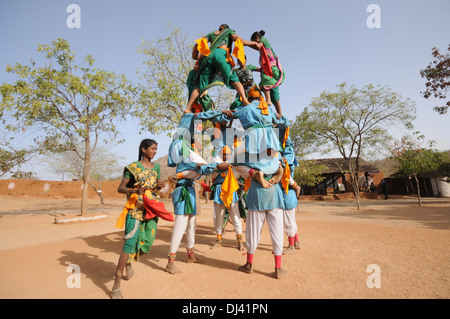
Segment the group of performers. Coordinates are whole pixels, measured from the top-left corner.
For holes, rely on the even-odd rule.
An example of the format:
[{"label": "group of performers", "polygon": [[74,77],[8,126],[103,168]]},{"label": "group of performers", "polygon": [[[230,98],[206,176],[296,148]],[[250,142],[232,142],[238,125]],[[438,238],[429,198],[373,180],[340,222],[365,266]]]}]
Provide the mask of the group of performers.
[{"label": "group of performers", "polygon": [[[284,71],[263,31],[253,33],[250,40],[243,40],[224,23],[219,29],[195,41],[192,55],[196,63],[187,80],[189,97],[186,109],[172,138],[168,153],[168,167],[176,167],[176,175],[168,177],[174,188],[171,195],[175,216],[166,211],[157,191],[167,185],[159,179],[159,165],[152,162],[157,150],[157,142],[148,139],[143,140],[139,148],[139,160],[126,167],[117,192],[127,194],[128,201],[115,226],[125,229],[125,243],[119,259],[115,279],[110,298],[122,298],[120,283],[125,269],[127,280],[134,274],[130,261],[139,259],[139,255],[148,252],[154,241],[158,219],[162,218],[174,222],[165,271],[171,274],[176,274],[181,272],[176,266],[175,260],[183,235],[185,235],[189,263],[199,262],[194,252],[197,208],[194,182],[203,176],[212,175],[211,197],[214,206],[213,213],[214,229],[217,237],[211,248],[221,247],[225,216],[227,213],[236,233],[237,247],[240,251],[245,249],[241,219],[245,220],[246,263],[237,270],[252,274],[254,255],[260,240],[263,224],[267,220],[275,261],[275,278],[280,278],[287,272],[281,266],[281,256],[300,248],[295,217],[300,188],[293,179],[294,171],[297,164],[292,142],[289,137],[289,121],[281,112],[279,89],[284,80]],[[208,94],[208,89],[216,85],[224,85],[237,91],[237,97],[227,110],[215,110],[214,104]],[[246,65],[244,45],[260,52],[260,66]],[[203,149],[205,130],[214,149],[209,153]],[[262,72],[259,86],[253,82],[252,72]],[[288,236],[289,246],[283,251],[284,232]],[[238,120],[242,128],[231,126]],[[240,67],[235,69],[234,56]]]}]

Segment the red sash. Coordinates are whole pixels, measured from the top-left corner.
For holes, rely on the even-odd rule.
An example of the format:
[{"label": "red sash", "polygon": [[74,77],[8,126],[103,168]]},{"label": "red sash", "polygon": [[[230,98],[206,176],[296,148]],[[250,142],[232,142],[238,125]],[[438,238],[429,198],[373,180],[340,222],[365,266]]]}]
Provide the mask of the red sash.
[{"label": "red sash", "polygon": [[168,211],[167,211],[163,202],[148,198],[149,197],[145,194],[144,193],[143,197],[145,212],[145,219],[151,219],[155,217],[160,217],[165,220],[174,222],[174,218],[172,214]]},{"label": "red sash", "polygon": [[263,45],[263,47],[260,50],[260,64],[263,69],[265,74],[270,77],[273,77],[272,69],[270,63],[269,59],[267,55],[266,50]]}]

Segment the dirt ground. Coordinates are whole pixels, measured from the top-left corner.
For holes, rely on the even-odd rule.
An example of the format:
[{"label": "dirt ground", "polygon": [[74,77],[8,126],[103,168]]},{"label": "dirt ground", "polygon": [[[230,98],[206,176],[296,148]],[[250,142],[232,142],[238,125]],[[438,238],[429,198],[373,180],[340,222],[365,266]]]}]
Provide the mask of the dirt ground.
[{"label": "dirt ground", "polygon": [[[283,255],[282,265],[289,273],[279,280],[274,279],[274,260],[268,228],[264,226],[261,241],[254,257],[254,274],[244,274],[236,269],[246,261],[245,252],[238,251],[232,226],[228,224],[223,247],[209,249],[215,238],[212,222],[212,203],[202,204],[202,212],[197,216],[196,253],[202,264],[188,264],[184,239],[177,256],[177,264],[182,274],[174,275],[164,272],[173,224],[160,219],[153,249],[133,265],[136,274],[131,280],[122,282],[122,292],[125,298],[172,299],[298,299],[306,298],[397,299],[404,298],[437,299],[450,298],[450,199],[426,198],[420,208],[415,198],[395,197],[388,200],[381,199],[363,200],[361,211],[357,210],[354,201],[301,201],[296,214],[301,247],[294,255]],[[123,199],[106,199],[106,205],[101,205],[98,199],[89,199],[89,216],[107,215],[100,220],[61,224],[54,224],[55,218],[77,218],[80,205],[79,199],[63,198],[57,199],[0,195],[2,206],[0,210],[0,298],[37,299],[108,299],[123,241],[123,231],[113,227],[125,203]],[[72,264],[78,265],[80,270],[80,287],[68,288],[76,283],[72,276]],[[167,200],[166,207],[173,211],[172,204]],[[373,283],[380,283],[374,288]]]}]

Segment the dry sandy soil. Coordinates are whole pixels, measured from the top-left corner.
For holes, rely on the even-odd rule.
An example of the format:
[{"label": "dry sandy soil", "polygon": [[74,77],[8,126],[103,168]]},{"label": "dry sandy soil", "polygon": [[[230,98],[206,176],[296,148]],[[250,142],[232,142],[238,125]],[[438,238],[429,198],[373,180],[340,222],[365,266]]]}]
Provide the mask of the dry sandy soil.
[{"label": "dry sandy soil", "polygon": [[[196,253],[202,264],[188,264],[184,240],[177,256],[177,263],[182,274],[174,275],[164,272],[173,223],[160,220],[155,243],[149,254],[142,256],[139,262],[133,264],[136,274],[131,280],[122,282],[122,292],[125,298],[174,299],[296,299],[306,298],[397,299],[404,298],[437,299],[450,298],[450,199],[425,199],[421,208],[413,198],[395,197],[386,201],[381,199],[362,200],[362,209],[358,212],[353,201],[301,201],[296,214],[302,248],[294,254],[283,256],[282,265],[289,273],[281,279],[273,279],[274,261],[268,229],[264,227],[261,241],[254,259],[254,274],[244,274],[236,269],[246,261],[246,255],[236,249],[233,227],[228,224],[223,247],[209,249],[215,237],[212,225],[212,203],[204,204],[197,220]],[[79,199],[46,199],[23,196],[16,197],[0,195],[2,206],[0,210],[0,298],[78,299],[107,299],[114,279],[114,274],[123,242],[123,231],[113,227],[126,201],[119,199],[107,199],[103,207],[96,198],[89,201],[90,216],[107,215],[100,220],[61,224],[54,224],[55,218],[71,218],[78,217]],[[80,266],[80,288],[69,288],[67,284],[72,264]],[[380,288],[368,288],[368,277],[375,274],[369,266],[374,264],[379,267]],[[172,204],[167,200],[166,207],[173,211]]]}]

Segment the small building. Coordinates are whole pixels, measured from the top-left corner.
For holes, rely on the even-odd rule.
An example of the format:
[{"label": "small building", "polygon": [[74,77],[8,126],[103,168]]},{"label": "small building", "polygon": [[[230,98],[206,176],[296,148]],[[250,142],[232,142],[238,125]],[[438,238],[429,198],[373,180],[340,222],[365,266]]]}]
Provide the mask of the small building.
[{"label": "small building", "polygon": [[[322,172],[324,180],[315,186],[303,186],[303,194],[308,195],[323,195],[344,193],[349,192],[353,192],[353,187],[350,178],[350,174],[346,172],[348,168],[346,161],[342,158],[331,158],[327,159],[318,159],[312,160],[318,165],[322,165],[326,167]],[[362,159],[359,160],[360,168],[358,182],[360,191],[369,191],[371,183],[375,185],[377,191],[381,191],[379,185],[385,174],[374,165]],[[355,158],[350,159],[355,167]]]},{"label": "small building", "polygon": [[[437,172],[427,172],[418,174],[418,178],[420,190],[421,197],[441,197],[450,198],[450,183],[445,182],[448,177],[442,175]],[[393,194],[406,195],[410,195],[417,194],[417,186],[414,177],[408,178],[392,177],[387,178],[387,182],[389,186],[389,192]]]}]

